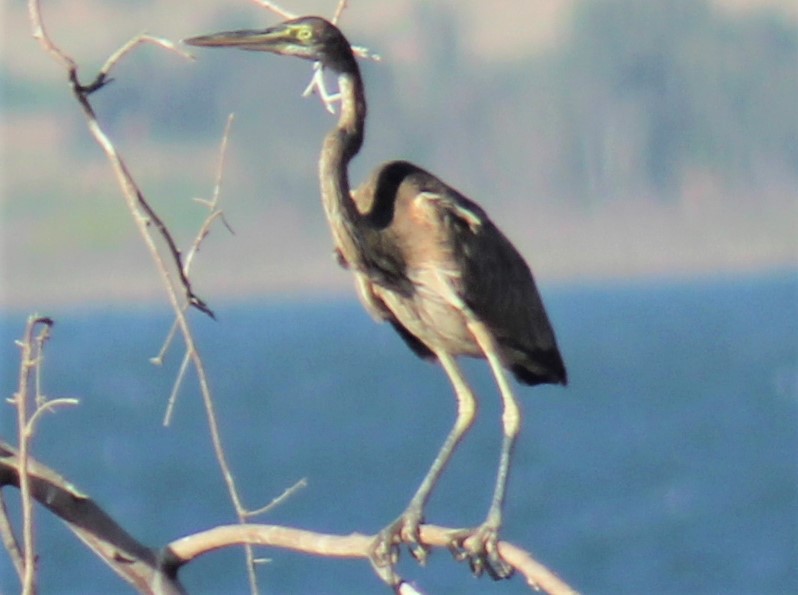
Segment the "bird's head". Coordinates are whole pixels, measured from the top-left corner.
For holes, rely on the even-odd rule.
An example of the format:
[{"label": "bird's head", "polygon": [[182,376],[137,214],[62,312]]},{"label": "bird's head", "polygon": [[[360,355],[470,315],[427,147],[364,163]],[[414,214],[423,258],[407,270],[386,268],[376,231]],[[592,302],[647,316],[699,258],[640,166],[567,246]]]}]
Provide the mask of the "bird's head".
[{"label": "bird's head", "polygon": [[232,47],[254,51],[264,51],[282,55],[294,56],[319,62],[325,67],[338,71],[346,70],[354,61],[350,44],[337,27],[323,18],[314,16],[306,16],[289,20],[272,27],[260,30],[243,30],[224,32],[190,38],[182,41],[189,45],[207,47]]}]

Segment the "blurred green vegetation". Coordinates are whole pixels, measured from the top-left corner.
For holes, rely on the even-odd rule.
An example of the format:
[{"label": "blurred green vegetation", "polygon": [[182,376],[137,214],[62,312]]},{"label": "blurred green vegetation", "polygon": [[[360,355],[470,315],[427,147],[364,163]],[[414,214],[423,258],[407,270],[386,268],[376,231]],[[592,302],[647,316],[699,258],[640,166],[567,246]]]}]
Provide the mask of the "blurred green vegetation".
[{"label": "blurred green vegetation", "polygon": [[[500,162],[502,171],[535,184],[558,197],[587,203],[640,194],[670,201],[681,195],[687,176],[697,170],[719,179],[722,184],[752,190],[768,184],[798,182],[798,27],[778,12],[762,10],[740,16],[716,9],[703,0],[669,0],[665,2],[642,2],[635,0],[602,0],[577,3],[569,35],[561,44],[546,52],[520,57],[505,64],[487,64],[474,79],[447,74],[464,67],[455,60],[469,40],[458,39],[447,24],[456,21],[454,12],[428,6],[418,24],[426,29],[419,37],[430,42],[421,52],[426,60],[412,73],[422,79],[422,101],[415,95],[401,103],[401,88],[386,92],[397,100],[410,130],[435,130],[434,137],[418,135],[409,152],[423,154],[448,144],[440,139],[458,139],[464,126],[480,141],[476,150],[458,143],[458,159],[466,159],[463,169],[496,180],[495,172],[485,170]],[[450,117],[440,119],[440,103],[451,106]],[[425,106],[433,106],[434,116],[425,115]],[[535,145],[535,157],[528,156],[528,146]]]},{"label": "blurred green vegetation", "polygon": [[[423,164],[443,164],[466,173],[466,184],[480,189],[481,179],[516,178],[526,180],[523,186],[559,199],[589,202],[636,194],[666,199],[678,197],[688,172],[702,169],[729,185],[756,187],[775,176],[795,181],[798,174],[798,27],[781,13],[764,9],[741,16],[718,9],[705,0],[642,2],[635,0],[596,0],[576,3],[570,30],[556,47],[503,61],[486,62],[473,69],[468,40],[459,34],[457,8],[447,4],[420,3],[415,7],[419,62],[411,63],[364,64],[371,107],[368,136],[375,154],[403,156]],[[98,112],[111,129],[146,113],[148,136],[174,144],[217,142],[227,110],[259,115],[236,132],[243,172],[271,169],[277,196],[283,180],[306,176],[316,166],[304,143],[317,143],[330,119],[315,106],[284,100],[303,87],[308,72],[294,63],[257,54],[231,56],[229,52],[198,51],[201,68],[192,68],[154,48],[136,52],[117,73],[119,79],[97,95]],[[49,104],[41,84],[8,80],[5,101],[11,113]],[[242,26],[232,14],[220,28]],[[358,40],[380,50],[380,39]],[[313,196],[316,182],[307,183],[307,191]]]},{"label": "blurred green vegetation", "polygon": [[[641,2],[637,0],[597,0],[577,3],[570,29],[556,47],[503,61],[485,61],[470,53],[468,39],[458,34],[456,7],[438,4],[419,3],[416,18],[419,62],[364,66],[371,107],[368,154],[379,160],[403,156],[439,171],[450,171],[479,197],[498,194],[508,201],[534,194],[587,205],[636,196],[668,201],[680,199],[692,175],[710,176],[722,186],[750,193],[767,185],[794,186],[798,172],[798,27],[779,12],[764,10],[739,15],[720,10],[704,0]],[[300,89],[305,71],[254,55],[253,69],[229,67],[232,57],[201,56],[214,61],[214,95],[229,106],[232,93],[243,109],[262,114],[243,139],[254,169],[272,162],[279,171],[301,174],[296,165],[310,162],[303,146],[281,141],[296,136],[315,144],[327,123],[298,102],[271,110],[286,89]],[[365,39],[369,47],[380,48],[380,39]],[[313,196],[315,182],[310,181],[307,192]]]},{"label": "blurred green vegetation", "polygon": [[[578,4],[572,43],[553,59],[563,75],[563,95],[576,97],[577,126],[571,138],[599,139],[604,142],[619,127],[614,143],[629,150],[632,167],[627,167],[630,186],[649,186],[660,196],[668,196],[679,188],[688,167],[707,168],[731,184],[755,185],[754,181],[775,170],[795,178],[798,172],[798,29],[770,12],[739,19],[713,9],[705,1],[673,0],[666,2],[611,1]],[[581,158],[573,143],[564,158],[572,166],[573,179],[602,187],[613,168],[592,170],[591,162]],[[586,153],[602,159],[601,148]]]}]

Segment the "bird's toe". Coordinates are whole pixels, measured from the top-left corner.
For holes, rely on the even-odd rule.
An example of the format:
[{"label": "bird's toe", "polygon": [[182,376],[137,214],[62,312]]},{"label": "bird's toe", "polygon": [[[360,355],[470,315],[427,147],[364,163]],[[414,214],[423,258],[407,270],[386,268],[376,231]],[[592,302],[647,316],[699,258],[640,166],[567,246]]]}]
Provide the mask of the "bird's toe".
[{"label": "bird's toe", "polygon": [[372,547],[372,557],[375,557],[384,564],[394,565],[398,561],[400,545],[407,545],[409,551],[416,560],[423,565],[427,559],[429,548],[421,542],[420,533],[420,526],[423,521],[423,517],[421,513],[412,509],[410,509],[378,533]]},{"label": "bird's toe", "polygon": [[514,568],[501,557],[498,546],[498,530],[494,527],[486,524],[476,528],[460,530],[453,533],[448,547],[457,561],[467,561],[473,574],[478,577],[486,572],[494,580],[501,580],[510,578],[514,572]]}]

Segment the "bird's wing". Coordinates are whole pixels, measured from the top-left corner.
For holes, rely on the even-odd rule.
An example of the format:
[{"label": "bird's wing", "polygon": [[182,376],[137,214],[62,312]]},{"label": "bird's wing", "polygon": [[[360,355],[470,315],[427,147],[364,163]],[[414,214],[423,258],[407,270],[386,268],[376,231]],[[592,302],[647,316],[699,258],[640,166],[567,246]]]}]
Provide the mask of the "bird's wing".
[{"label": "bird's wing", "polygon": [[452,283],[459,297],[469,307],[476,317],[487,325],[502,348],[504,362],[524,382],[532,383],[564,380],[565,372],[552,329],[529,267],[515,248],[478,205],[451,189],[438,193],[422,193],[436,208],[458,275],[452,278]]}]

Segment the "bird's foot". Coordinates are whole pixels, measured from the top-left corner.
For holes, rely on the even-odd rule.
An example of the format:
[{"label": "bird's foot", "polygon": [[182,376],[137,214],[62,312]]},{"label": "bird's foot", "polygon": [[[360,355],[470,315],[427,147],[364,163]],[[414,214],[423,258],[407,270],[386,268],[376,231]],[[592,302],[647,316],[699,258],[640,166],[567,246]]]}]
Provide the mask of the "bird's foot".
[{"label": "bird's foot", "polygon": [[407,509],[401,516],[378,533],[372,544],[370,554],[370,560],[377,573],[391,585],[390,577],[395,576],[392,569],[398,562],[401,545],[406,544],[411,554],[420,564],[424,564],[428,555],[429,548],[420,542],[420,526],[423,521],[423,516],[420,510],[416,510],[412,507]]},{"label": "bird's foot", "polygon": [[485,571],[494,580],[509,579],[514,572],[514,568],[502,558],[498,550],[498,527],[487,522],[475,528],[458,530],[452,533],[449,548],[456,560],[460,561],[467,560],[474,575],[480,577]]}]

